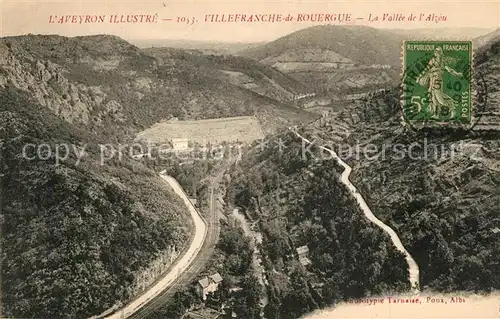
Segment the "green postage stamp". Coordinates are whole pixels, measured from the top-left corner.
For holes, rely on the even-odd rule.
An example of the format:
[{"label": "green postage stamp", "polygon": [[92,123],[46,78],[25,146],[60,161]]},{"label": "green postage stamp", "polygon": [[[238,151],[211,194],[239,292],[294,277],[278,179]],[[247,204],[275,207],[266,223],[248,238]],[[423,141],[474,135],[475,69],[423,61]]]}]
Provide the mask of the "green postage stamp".
[{"label": "green postage stamp", "polygon": [[416,124],[448,124],[467,125],[471,123],[472,111],[471,83],[472,79],[472,41],[405,41],[403,52],[403,94],[402,98],[403,108],[403,118],[407,123]]}]

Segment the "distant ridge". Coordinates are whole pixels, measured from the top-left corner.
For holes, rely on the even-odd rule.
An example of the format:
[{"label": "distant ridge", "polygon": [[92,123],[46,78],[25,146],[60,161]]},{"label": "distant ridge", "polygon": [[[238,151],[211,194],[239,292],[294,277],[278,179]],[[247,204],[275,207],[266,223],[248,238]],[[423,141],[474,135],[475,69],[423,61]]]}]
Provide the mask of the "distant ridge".
[{"label": "distant ridge", "polygon": [[350,59],[358,63],[367,64],[389,64],[393,65],[397,63],[399,57],[400,45],[404,37],[389,31],[363,26],[344,26],[322,25],[300,30],[260,46],[239,52],[238,54],[258,60],[262,60],[271,56],[277,56],[289,50],[300,48],[316,48],[333,51],[342,56]]}]

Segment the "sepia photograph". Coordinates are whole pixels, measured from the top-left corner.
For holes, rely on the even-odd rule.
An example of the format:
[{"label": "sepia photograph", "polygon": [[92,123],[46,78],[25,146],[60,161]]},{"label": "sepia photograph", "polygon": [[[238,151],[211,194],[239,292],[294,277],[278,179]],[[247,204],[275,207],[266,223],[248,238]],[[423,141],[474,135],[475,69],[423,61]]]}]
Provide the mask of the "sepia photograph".
[{"label": "sepia photograph", "polygon": [[218,0],[164,1],[109,0],[0,0],[0,318],[23,319],[299,319],[483,319],[500,317],[500,0],[461,1],[457,0],[352,0]]}]

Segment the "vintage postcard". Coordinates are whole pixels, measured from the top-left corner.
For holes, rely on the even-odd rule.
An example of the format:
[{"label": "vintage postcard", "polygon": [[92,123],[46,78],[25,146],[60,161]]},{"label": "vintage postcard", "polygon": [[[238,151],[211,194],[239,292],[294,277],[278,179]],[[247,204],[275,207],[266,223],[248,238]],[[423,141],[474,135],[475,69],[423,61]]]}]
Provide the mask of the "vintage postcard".
[{"label": "vintage postcard", "polygon": [[0,10],[0,318],[71,319],[114,319],[127,318],[204,319],[379,318],[445,319],[500,318],[500,0],[459,1],[311,0],[192,0],[188,1],[150,0],[2,0]]}]

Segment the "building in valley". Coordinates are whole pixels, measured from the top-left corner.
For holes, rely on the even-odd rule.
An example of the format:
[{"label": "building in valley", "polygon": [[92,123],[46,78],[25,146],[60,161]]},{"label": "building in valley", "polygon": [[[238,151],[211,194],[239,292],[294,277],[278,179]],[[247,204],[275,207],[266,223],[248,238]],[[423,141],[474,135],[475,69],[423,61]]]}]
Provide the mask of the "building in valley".
[{"label": "building in valley", "polygon": [[174,150],[179,151],[184,151],[189,149],[189,139],[185,138],[175,138],[173,139],[172,140],[172,145]]},{"label": "building in valley", "polygon": [[196,289],[198,293],[203,300],[206,300],[208,294],[216,291],[219,285],[222,281],[223,279],[219,273],[212,274],[214,275],[204,277],[197,282]]},{"label": "building in valley", "polygon": [[309,257],[309,248],[305,245],[300,247],[299,246],[296,250],[299,258],[300,263],[304,266],[309,265],[311,262],[308,257]]}]

